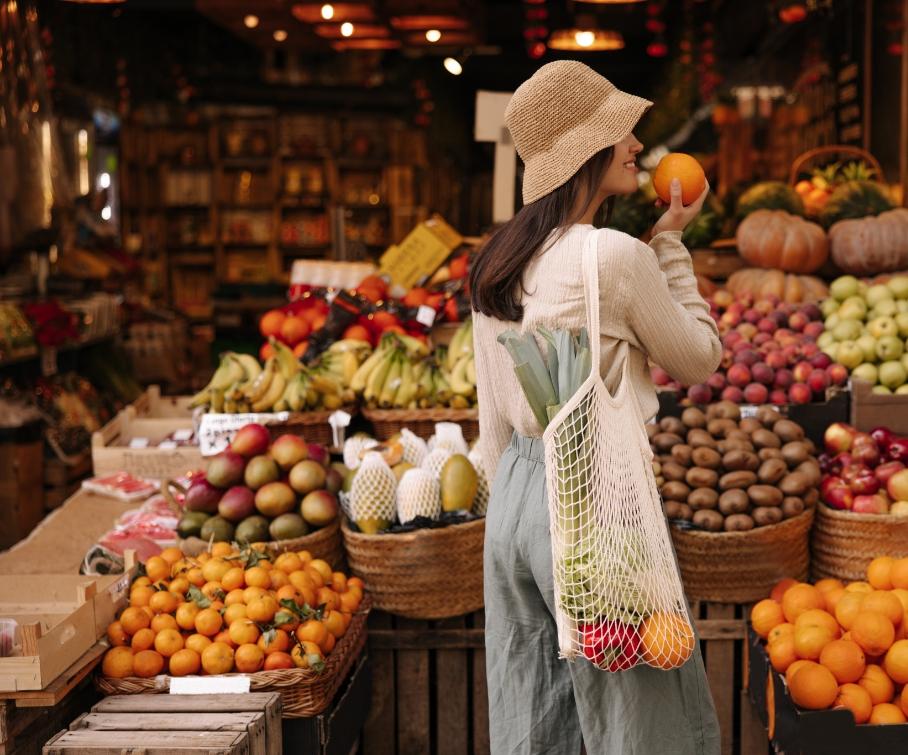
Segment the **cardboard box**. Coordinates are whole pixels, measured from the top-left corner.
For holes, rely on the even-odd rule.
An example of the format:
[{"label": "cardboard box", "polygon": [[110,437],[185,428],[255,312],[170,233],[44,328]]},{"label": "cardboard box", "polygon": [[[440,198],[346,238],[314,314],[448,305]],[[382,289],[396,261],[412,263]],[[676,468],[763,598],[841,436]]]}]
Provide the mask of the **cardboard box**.
[{"label": "cardboard box", "polygon": [[865,381],[851,379],[852,399],[850,421],[858,430],[869,431],[876,427],[884,426],[899,434],[908,435],[908,395],[882,395],[873,393],[871,384]]},{"label": "cardboard box", "polygon": [[908,724],[879,726],[856,725],[849,710],[810,711],[799,709],[791,699],[783,676],[771,668],[768,656],[759,637],[748,627],[747,650],[748,654],[747,677],[748,693],[762,722],[766,727],[773,751],[790,755],[838,755],[842,753],[900,753],[908,751]]}]

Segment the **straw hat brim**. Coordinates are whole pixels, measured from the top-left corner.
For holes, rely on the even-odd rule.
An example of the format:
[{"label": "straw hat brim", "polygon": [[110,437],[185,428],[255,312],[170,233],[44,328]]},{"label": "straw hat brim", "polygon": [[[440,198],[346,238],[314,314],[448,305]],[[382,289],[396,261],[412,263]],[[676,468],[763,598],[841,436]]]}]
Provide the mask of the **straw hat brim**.
[{"label": "straw hat brim", "polygon": [[526,205],[548,194],[564,184],[596,153],[621,141],[631,133],[642,116],[653,103],[647,100],[616,89],[601,104],[586,121],[567,131],[557,139],[549,150],[537,154],[525,162],[523,186],[523,200]]}]

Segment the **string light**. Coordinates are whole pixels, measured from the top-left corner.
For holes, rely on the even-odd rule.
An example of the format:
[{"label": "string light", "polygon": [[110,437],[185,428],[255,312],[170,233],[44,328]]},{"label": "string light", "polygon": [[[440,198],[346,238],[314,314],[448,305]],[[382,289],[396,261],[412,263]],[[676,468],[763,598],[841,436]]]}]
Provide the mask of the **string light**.
[{"label": "string light", "polygon": [[443,62],[444,67],[451,75],[459,76],[463,70],[461,63],[453,57],[446,57]]},{"label": "string light", "polygon": [[278,42],[284,42],[288,38],[288,34],[284,29],[279,29],[274,31],[273,36],[274,40]]},{"label": "string light", "polygon": [[341,25],[340,29],[342,36],[347,37],[351,37],[354,33],[355,29],[353,24],[349,22],[346,22]]},{"label": "string light", "polygon": [[326,20],[330,20],[334,17],[335,13],[334,7],[330,4],[325,4],[321,6],[320,12],[322,19]]},{"label": "string light", "polygon": [[428,42],[432,43],[436,43],[440,40],[442,35],[440,30],[434,29],[430,29],[426,31],[425,36]]},{"label": "string light", "polygon": [[245,16],[243,22],[246,28],[251,29],[258,27],[260,21],[258,16],[251,14]]}]

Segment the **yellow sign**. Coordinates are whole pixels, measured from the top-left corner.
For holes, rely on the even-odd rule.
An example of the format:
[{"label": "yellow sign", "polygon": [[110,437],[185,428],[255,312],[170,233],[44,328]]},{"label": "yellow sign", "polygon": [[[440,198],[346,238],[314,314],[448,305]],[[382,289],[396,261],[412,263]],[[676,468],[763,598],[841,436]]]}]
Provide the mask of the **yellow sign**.
[{"label": "yellow sign", "polygon": [[379,274],[389,276],[393,285],[409,290],[433,274],[456,247],[463,243],[463,238],[438,215],[433,215],[430,219],[417,226],[400,244],[391,246],[381,258]]}]

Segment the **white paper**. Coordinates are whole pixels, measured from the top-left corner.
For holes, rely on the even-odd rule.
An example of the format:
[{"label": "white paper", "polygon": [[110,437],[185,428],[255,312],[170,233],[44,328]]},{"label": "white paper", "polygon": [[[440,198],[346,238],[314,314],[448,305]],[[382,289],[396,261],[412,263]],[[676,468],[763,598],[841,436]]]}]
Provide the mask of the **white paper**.
[{"label": "white paper", "polygon": [[206,456],[214,455],[226,449],[239,429],[248,424],[255,423],[266,425],[285,422],[289,419],[289,411],[278,413],[255,413],[229,414],[207,413],[202,415],[198,432],[198,438],[201,455]]},{"label": "white paper", "polygon": [[159,449],[167,450],[174,449],[178,447],[176,441],[172,440],[165,440],[158,444]]},{"label": "white paper", "polygon": [[329,424],[332,429],[332,438],[334,448],[341,448],[344,443],[345,430],[350,424],[352,417],[350,414],[342,410],[337,410],[329,416]]},{"label": "white paper", "polygon": [[243,675],[217,675],[215,676],[204,676],[170,677],[170,694],[198,695],[203,694],[245,694],[250,692],[250,677]]},{"label": "white paper", "polygon": [[190,428],[179,429],[173,432],[173,440],[178,441],[187,441],[191,439],[193,435],[193,430]]},{"label": "white paper", "polygon": [[436,315],[435,309],[425,305],[420,305],[417,311],[416,320],[421,324],[427,327],[432,327],[435,321]]},{"label": "white paper", "polygon": [[129,448],[139,448],[137,449],[147,448],[149,445],[149,439],[144,437],[137,437],[130,440],[129,444]]}]

